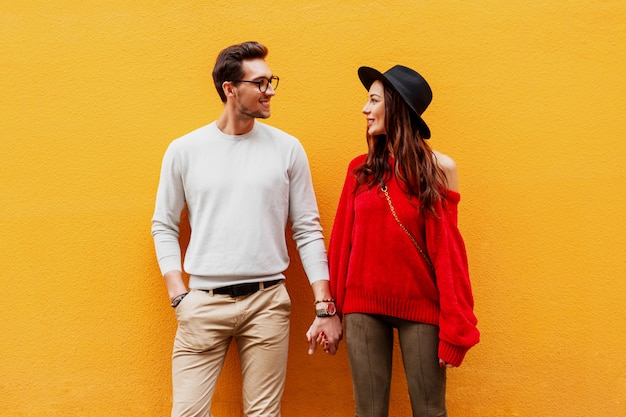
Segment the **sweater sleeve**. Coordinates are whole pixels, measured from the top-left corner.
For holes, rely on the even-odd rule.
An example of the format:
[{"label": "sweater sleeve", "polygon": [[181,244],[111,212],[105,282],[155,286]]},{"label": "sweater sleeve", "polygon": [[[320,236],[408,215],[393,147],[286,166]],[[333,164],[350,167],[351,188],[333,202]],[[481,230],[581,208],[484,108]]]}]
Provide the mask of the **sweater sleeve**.
[{"label": "sweater sleeve", "polygon": [[162,274],[175,270],[182,271],[181,252],[179,240],[179,228],[180,218],[185,202],[184,191],[179,167],[176,162],[175,153],[171,144],[163,158],[159,183],[157,193],[154,214],[152,220],[152,231],[158,263]]},{"label": "sweater sleeve", "polygon": [[440,332],[439,357],[445,361],[455,366],[460,366],[467,351],[479,341],[479,332],[476,326],[477,320],[473,312],[474,303],[469,276],[465,245],[457,226],[459,194],[448,189],[446,200],[437,207],[437,217],[429,214],[426,221],[426,230],[427,246],[436,271],[437,286],[440,296],[440,315],[439,322]]},{"label": "sweater sleeve", "polygon": [[330,273],[330,281],[331,293],[336,302],[337,311],[341,316],[345,292],[345,284],[347,276],[351,246],[351,241],[354,217],[354,192],[356,184],[356,180],[353,172],[355,168],[363,162],[363,156],[357,158],[350,163],[344,183],[338,206],[330,239],[328,256]]},{"label": "sweater sleeve", "polygon": [[311,284],[317,281],[329,279],[327,255],[320,221],[320,217],[312,182],[312,178],[307,157],[303,147],[298,141],[292,153],[292,161],[289,171],[289,216],[294,239],[305,272]]}]

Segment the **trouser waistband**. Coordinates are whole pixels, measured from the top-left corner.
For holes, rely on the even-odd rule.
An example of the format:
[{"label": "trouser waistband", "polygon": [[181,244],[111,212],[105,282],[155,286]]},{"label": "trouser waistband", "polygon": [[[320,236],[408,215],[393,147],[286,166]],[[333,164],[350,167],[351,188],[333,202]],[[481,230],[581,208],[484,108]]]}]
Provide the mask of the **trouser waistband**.
[{"label": "trouser waistband", "polygon": [[283,280],[281,279],[268,281],[238,284],[222,287],[217,288],[210,290],[202,290],[212,294],[228,295],[231,297],[247,296],[253,294],[262,289],[271,287],[277,284]]}]

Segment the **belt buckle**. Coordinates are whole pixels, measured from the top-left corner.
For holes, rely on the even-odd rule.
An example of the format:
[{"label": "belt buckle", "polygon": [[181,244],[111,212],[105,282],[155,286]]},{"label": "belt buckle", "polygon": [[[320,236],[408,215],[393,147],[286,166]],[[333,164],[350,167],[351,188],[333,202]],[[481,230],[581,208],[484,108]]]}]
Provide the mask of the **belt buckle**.
[{"label": "belt buckle", "polygon": [[251,283],[242,284],[234,285],[229,288],[229,296],[232,297],[245,296],[250,295],[258,291],[259,287],[258,283],[253,284]]}]

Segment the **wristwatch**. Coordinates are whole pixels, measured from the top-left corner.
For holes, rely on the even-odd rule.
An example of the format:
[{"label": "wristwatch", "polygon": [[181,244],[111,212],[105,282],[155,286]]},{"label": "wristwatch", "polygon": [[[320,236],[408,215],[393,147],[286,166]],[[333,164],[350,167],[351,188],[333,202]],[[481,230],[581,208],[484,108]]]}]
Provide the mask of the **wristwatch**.
[{"label": "wristwatch", "polygon": [[328,302],[323,306],[317,306],[316,304],[316,316],[319,317],[331,317],[336,315],[336,307],[334,303],[335,302]]}]

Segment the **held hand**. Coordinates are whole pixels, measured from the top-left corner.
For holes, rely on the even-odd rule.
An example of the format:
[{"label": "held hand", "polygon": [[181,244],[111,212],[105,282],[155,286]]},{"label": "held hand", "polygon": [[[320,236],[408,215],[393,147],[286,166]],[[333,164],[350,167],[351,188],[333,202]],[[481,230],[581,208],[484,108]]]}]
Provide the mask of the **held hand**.
[{"label": "held hand", "polygon": [[343,331],[340,319],[336,316],[330,317],[316,317],[306,334],[307,341],[309,344],[308,354],[314,354],[318,344],[323,348],[326,353],[332,355],[336,354],[337,349],[343,335]]}]

